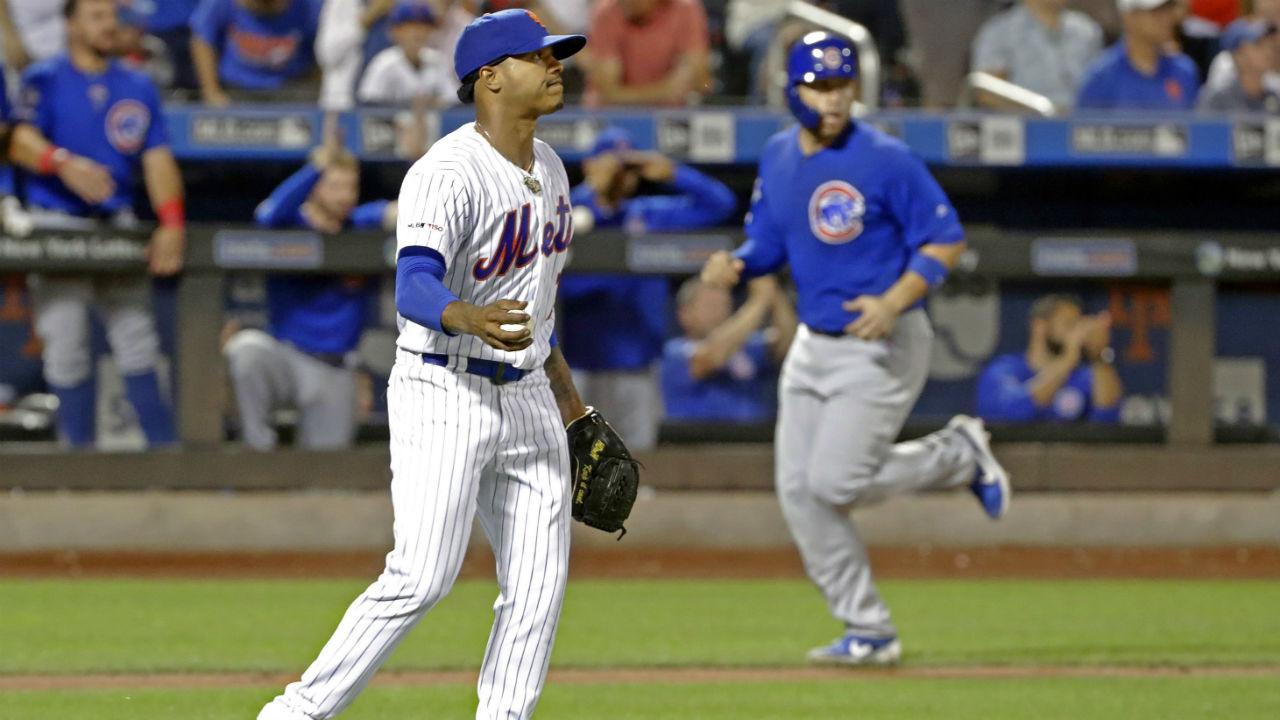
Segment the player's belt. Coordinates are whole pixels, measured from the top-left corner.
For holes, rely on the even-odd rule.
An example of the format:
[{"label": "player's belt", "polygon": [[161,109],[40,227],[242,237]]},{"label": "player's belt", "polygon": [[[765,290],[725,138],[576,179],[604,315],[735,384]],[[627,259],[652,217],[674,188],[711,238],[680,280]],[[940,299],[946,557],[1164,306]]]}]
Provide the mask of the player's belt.
[{"label": "player's belt", "polygon": [[[529,371],[515,367],[509,364],[488,360],[467,357],[465,372],[487,378],[496,385],[501,385],[519,380],[526,375]],[[421,353],[422,362],[444,367],[448,366],[449,356],[444,354],[428,353]]]},{"label": "player's belt", "polygon": [[848,335],[843,331],[829,331],[814,327],[808,326],[810,331],[817,334],[826,336],[839,338]]}]

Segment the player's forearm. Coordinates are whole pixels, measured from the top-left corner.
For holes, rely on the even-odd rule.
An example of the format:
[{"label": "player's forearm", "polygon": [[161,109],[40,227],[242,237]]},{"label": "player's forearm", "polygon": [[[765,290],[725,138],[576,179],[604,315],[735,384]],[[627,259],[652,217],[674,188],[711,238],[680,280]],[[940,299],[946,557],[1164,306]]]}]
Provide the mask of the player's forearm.
[{"label": "player's forearm", "polygon": [[769,308],[769,303],[756,298],[751,298],[733,315],[709,334],[698,346],[689,361],[689,372],[693,379],[700,380],[723,368],[730,358],[743,347],[747,340],[763,323]]},{"label": "player's forearm", "polygon": [[201,92],[206,98],[212,93],[217,93],[222,91],[219,80],[217,67],[219,60],[217,51],[200,37],[191,37],[191,55]]},{"label": "player's forearm", "polygon": [[932,289],[942,283],[966,247],[962,241],[950,244],[926,244],[919,249],[900,278],[882,297],[899,313],[910,307],[919,301]]},{"label": "player's forearm", "polygon": [[565,425],[586,414],[586,409],[575,387],[569,367],[559,347],[552,347],[550,355],[544,364],[544,368],[550,382],[551,388]]},{"label": "player's forearm", "polygon": [[770,341],[773,357],[780,362],[784,358],[796,332],[799,322],[797,313],[786,293],[780,290],[775,296],[771,310],[771,325],[772,335]]},{"label": "player's forearm", "polygon": [[1027,390],[1033,404],[1037,407],[1044,407],[1048,405],[1061,387],[1067,382],[1079,361],[1068,354],[1059,357],[1048,363],[1034,376],[1027,383]]},{"label": "player's forearm", "polygon": [[14,129],[10,147],[10,158],[12,162],[34,172],[42,172],[41,163],[42,156],[53,146],[36,127],[26,123],[21,123]]},{"label": "player's forearm", "polygon": [[143,155],[143,167],[144,181],[153,209],[157,211],[175,201],[181,202],[184,197],[184,188],[179,168],[171,151],[165,146],[146,151]]},{"label": "player's forearm", "polygon": [[1111,408],[1118,404],[1123,392],[1121,380],[1115,368],[1106,362],[1096,362],[1091,365],[1092,377],[1092,403],[1094,408],[1103,409]]}]

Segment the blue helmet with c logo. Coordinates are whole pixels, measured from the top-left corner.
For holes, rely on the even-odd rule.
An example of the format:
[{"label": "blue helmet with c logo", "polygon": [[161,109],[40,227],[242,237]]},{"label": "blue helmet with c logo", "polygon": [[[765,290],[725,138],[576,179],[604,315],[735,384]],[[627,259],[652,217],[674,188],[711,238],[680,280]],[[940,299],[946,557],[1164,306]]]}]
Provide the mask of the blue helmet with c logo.
[{"label": "blue helmet with c logo", "polygon": [[858,77],[856,52],[843,37],[824,31],[816,31],[805,35],[793,45],[788,55],[787,68],[788,77],[786,95],[789,108],[802,126],[812,129],[817,127],[821,118],[820,114],[801,101],[797,88],[799,84],[808,83],[827,78],[841,78],[854,79]]}]

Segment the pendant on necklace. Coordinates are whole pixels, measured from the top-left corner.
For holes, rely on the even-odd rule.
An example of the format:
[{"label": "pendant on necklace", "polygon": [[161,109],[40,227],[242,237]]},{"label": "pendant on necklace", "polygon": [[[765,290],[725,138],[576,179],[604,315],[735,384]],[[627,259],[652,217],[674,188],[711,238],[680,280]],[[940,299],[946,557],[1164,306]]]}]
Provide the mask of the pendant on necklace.
[{"label": "pendant on necklace", "polygon": [[526,176],[524,179],[524,183],[534,194],[540,193],[541,185],[539,181],[534,177],[530,176]]}]

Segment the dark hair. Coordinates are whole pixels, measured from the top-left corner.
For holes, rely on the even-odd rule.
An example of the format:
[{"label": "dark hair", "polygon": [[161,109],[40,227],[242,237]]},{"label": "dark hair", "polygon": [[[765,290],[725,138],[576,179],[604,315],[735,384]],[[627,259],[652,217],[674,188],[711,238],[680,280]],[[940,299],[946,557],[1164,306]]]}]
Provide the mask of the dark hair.
[{"label": "dark hair", "polygon": [[457,90],[457,98],[464,104],[470,104],[474,103],[475,97],[475,84],[479,76],[479,71],[477,70],[464,77],[461,82],[461,86]]},{"label": "dark hair", "polygon": [[78,5],[78,0],[67,0],[65,4],[64,3],[63,14],[65,19],[70,19],[74,14]]},{"label": "dark hair", "polygon": [[1029,320],[1043,319],[1048,320],[1060,305],[1070,305],[1079,309],[1083,308],[1081,300],[1078,296],[1064,293],[1055,293],[1041,297],[1033,303],[1028,314]]}]

